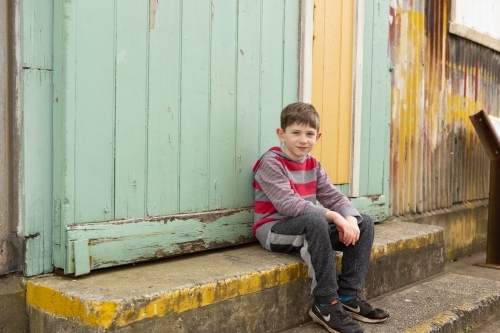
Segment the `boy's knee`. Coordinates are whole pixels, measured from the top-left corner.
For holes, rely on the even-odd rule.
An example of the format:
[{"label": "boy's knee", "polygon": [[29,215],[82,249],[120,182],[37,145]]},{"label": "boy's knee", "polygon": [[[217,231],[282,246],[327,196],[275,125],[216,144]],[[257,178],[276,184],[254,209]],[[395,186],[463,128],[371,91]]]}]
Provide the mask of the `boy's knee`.
[{"label": "boy's knee", "polygon": [[323,212],[314,210],[314,211],[304,214],[304,217],[306,217],[308,221],[308,225],[312,227],[312,229],[323,229],[328,230],[329,226],[329,222],[325,217]]},{"label": "boy's knee", "polygon": [[367,224],[371,225],[375,225],[374,224],[373,220],[371,216],[366,214],[360,213],[361,216],[364,223],[365,222]]},{"label": "boy's knee", "polygon": [[370,215],[362,214],[361,213],[362,221],[359,226],[361,228],[359,229],[364,229],[365,232],[368,232],[372,234],[374,233],[374,222],[371,216]]}]

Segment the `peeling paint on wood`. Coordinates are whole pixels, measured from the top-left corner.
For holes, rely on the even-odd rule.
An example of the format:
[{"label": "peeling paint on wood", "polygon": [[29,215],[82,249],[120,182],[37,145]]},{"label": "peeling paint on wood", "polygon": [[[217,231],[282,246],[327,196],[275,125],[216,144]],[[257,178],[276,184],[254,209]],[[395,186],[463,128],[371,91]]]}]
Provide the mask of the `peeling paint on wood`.
[{"label": "peeling paint on wood", "polygon": [[[217,212],[210,212],[195,214],[183,214],[173,216],[110,222],[81,224],[68,226],[68,238],[70,243],[83,239],[88,239],[89,256],[92,257],[90,269],[95,269],[179,255],[247,243],[256,241],[250,231],[253,224],[253,209],[246,209],[228,210]],[[69,253],[67,265],[64,274],[75,273],[74,258],[77,254],[72,246],[68,246]]]},{"label": "peeling paint on wood", "polygon": [[243,211],[249,211],[253,209],[253,207],[243,207],[245,208],[234,209],[220,210],[189,214],[179,214],[164,216],[157,216],[155,217],[151,216],[146,218],[126,219],[111,221],[102,221],[98,224],[94,223],[81,223],[67,226],[67,230],[76,230],[97,228],[98,230],[103,225],[118,225],[134,223],[138,223],[146,221],[150,221],[154,222],[161,221],[165,223],[178,220],[190,220],[194,219],[204,223],[214,222],[222,217],[228,217]]},{"label": "peeling paint on wood", "polygon": [[159,0],[150,0],[150,29],[154,29],[155,27],[156,12],[157,12],[159,5]]}]

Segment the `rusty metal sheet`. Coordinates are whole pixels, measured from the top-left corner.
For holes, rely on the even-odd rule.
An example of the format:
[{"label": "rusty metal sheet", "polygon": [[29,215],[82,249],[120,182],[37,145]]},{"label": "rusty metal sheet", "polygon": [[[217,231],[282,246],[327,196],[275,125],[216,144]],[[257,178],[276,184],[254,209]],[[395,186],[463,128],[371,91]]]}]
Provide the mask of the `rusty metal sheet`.
[{"label": "rusty metal sheet", "polygon": [[468,202],[488,197],[489,161],[468,117],[482,109],[488,114],[498,116],[500,112],[500,55],[494,51],[448,32],[448,26],[451,10],[451,1],[414,0],[393,2],[391,9],[389,53],[395,69],[392,73],[391,144],[391,215],[426,212],[450,207],[455,203]]}]

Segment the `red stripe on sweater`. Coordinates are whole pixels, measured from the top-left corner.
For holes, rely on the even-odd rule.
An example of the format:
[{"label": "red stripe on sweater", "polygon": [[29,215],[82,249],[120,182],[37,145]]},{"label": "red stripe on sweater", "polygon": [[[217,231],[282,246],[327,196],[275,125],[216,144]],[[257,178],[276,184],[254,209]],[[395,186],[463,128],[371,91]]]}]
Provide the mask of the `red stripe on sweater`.
[{"label": "red stripe on sweater", "polygon": [[295,183],[294,185],[294,189],[296,192],[298,194],[302,197],[310,195],[316,194],[316,191],[317,181],[311,181],[311,182],[300,184]]},{"label": "red stripe on sweater", "polygon": [[255,201],[255,213],[260,214],[258,215],[266,214],[270,215],[276,213],[277,211],[276,209],[271,202],[267,201]]},{"label": "red stripe on sweater", "polygon": [[253,183],[252,183],[254,188],[258,190],[262,190],[261,186],[260,185],[257,181],[253,181]]}]

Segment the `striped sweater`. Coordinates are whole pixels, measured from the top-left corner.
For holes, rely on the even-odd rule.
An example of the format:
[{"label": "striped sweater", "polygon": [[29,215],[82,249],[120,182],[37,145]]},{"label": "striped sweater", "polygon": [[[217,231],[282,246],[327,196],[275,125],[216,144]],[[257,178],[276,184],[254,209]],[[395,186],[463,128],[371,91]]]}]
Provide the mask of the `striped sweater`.
[{"label": "striped sweater", "polygon": [[[253,168],[253,185],[255,189],[255,208],[253,234],[255,235],[259,227],[267,223],[301,215],[312,210],[318,210],[324,213],[328,210],[334,211],[345,217],[354,216],[361,222],[361,216],[351,203],[331,182],[328,176],[321,166],[320,162],[308,154],[301,161],[294,161],[287,157],[279,147],[272,147],[257,161]],[[315,205],[318,200],[323,207]]]}]

